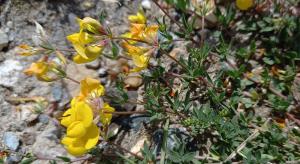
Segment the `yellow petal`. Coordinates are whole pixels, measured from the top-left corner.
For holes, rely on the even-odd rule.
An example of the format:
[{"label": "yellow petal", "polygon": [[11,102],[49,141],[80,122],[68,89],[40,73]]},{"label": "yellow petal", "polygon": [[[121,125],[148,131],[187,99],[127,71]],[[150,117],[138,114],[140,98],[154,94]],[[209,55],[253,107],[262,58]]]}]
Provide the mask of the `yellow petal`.
[{"label": "yellow petal", "polygon": [[128,18],[131,23],[145,24],[146,22],[147,21],[145,16],[143,12],[141,11],[140,11],[136,14],[138,15],[129,15],[129,17]]},{"label": "yellow petal", "polygon": [[79,42],[83,45],[91,43],[95,41],[94,37],[92,37],[94,36],[90,34],[86,32],[85,33],[82,29],[79,33]]},{"label": "yellow petal", "polygon": [[137,72],[139,72],[145,69],[144,67],[136,67],[132,69],[128,72],[134,73]]},{"label": "yellow petal", "polygon": [[98,143],[100,132],[98,128],[95,124],[93,124],[87,129],[87,133],[82,137],[82,141],[83,140],[87,141],[85,143],[85,147],[86,149],[90,149],[92,148]]},{"label": "yellow petal", "polygon": [[82,58],[88,59],[88,58],[85,53],[85,49],[84,44],[80,43],[80,33],[73,33],[75,34],[68,35],[67,38],[73,45],[74,48],[79,55],[83,57]]},{"label": "yellow petal", "polygon": [[144,30],[146,26],[145,24],[140,24],[132,23],[131,26],[130,31],[132,35],[132,39],[133,38],[139,39],[140,38],[142,33]]},{"label": "yellow petal", "polygon": [[88,63],[89,62],[93,61],[98,58],[101,54],[103,50],[103,47],[99,46],[88,46],[84,51],[85,57],[81,56],[83,55],[77,54],[73,57],[73,61],[78,64]]},{"label": "yellow petal", "polygon": [[30,56],[37,53],[37,50],[32,47],[25,44],[22,44],[17,47],[19,48],[17,54],[21,55],[22,56]]},{"label": "yellow petal", "polygon": [[35,62],[37,63],[32,63],[30,67],[31,68],[29,68],[25,70],[24,71],[25,74],[28,75],[42,75],[46,73],[47,73],[48,69],[48,64],[44,62]]},{"label": "yellow petal", "polygon": [[82,101],[78,102],[75,106],[74,111],[76,119],[75,117],[76,122],[77,121],[81,121],[80,122],[85,128],[89,127],[92,123],[93,119],[93,114],[92,110],[88,104],[84,101]]},{"label": "yellow petal", "polygon": [[72,116],[73,112],[72,108],[69,109],[65,112],[64,113],[62,118],[61,123],[63,126],[68,127],[74,120],[71,119],[71,114]]},{"label": "yellow petal", "polygon": [[78,54],[77,54],[73,57],[73,61],[77,64],[82,64],[91,62],[95,60],[97,58],[85,58]]},{"label": "yellow petal", "polygon": [[122,47],[127,51],[129,56],[140,55],[142,55],[149,50],[149,49],[142,47],[135,46],[131,45],[127,42],[122,42]]},{"label": "yellow petal", "polygon": [[[100,122],[105,126],[109,125],[111,121],[112,117],[112,114],[109,114],[115,111],[115,109],[108,104],[106,103],[104,103],[104,105],[102,109],[101,108],[99,115],[100,113]],[[110,113],[105,113],[105,112],[109,112]]]},{"label": "yellow petal", "polygon": [[[122,34],[121,37],[126,38],[133,38],[132,34],[129,32]],[[129,44],[133,44],[137,43],[137,41],[131,40],[127,40],[127,41]],[[126,39],[125,38],[125,40],[126,40]]]},{"label": "yellow petal", "polygon": [[159,27],[160,26],[155,25],[151,25],[151,26],[146,27],[143,33],[142,34],[142,40],[147,41],[147,42],[152,43],[156,41],[157,39],[157,35]]},{"label": "yellow petal", "polygon": [[91,78],[88,77],[86,78],[80,82],[80,95],[79,97],[83,98],[83,99],[89,96],[92,92],[96,91],[99,97],[100,96],[104,95],[105,90],[104,88],[99,81],[100,80],[98,80]]},{"label": "yellow petal", "polygon": [[85,17],[85,18],[81,20],[80,18],[79,21],[78,20],[81,29],[86,30],[95,34],[99,34],[101,31],[103,27],[102,26],[99,21],[98,21],[94,19],[89,17]]},{"label": "yellow petal", "polygon": [[82,122],[78,121],[72,123],[68,126],[67,131],[67,136],[70,137],[80,137],[84,136],[86,132],[86,128]]},{"label": "yellow petal", "polygon": [[133,63],[138,67],[142,67],[143,68],[147,67],[149,61],[149,57],[147,57],[144,55],[139,55],[141,56],[135,55],[133,57],[132,55]]},{"label": "yellow petal", "polygon": [[252,7],[254,3],[253,0],[236,0],[236,7],[237,5],[238,9],[243,10],[247,10]]},{"label": "yellow petal", "polygon": [[88,152],[89,151],[82,146],[77,146],[77,147],[73,145],[68,145],[70,146],[66,146],[66,148],[68,152],[69,153],[74,156],[80,156]]},{"label": "yellow petal", "polygon": [[101,53],[103,49],[103,47],[101,46],[88,46],[85,51],[86,55],[87,53],[88,58],[97,58]]},{"label": "yellow petal", "polygon": [[75,138],[73,138],[65,136],[62,140],[61,139],[62,144],[66,145],[70,145],[74,143],[73,142],[77,139]]}]

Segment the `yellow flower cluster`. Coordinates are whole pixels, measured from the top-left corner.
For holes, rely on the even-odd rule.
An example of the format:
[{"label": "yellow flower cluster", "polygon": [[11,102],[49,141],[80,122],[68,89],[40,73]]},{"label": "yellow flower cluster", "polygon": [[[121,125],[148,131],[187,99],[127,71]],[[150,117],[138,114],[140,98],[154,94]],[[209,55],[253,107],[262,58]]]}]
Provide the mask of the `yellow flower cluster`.
[{"label": "yellow flower cluster", "polygon": [[30,46],[26,44],[22,44],[18,46],[19,49],[18,54],[22,56],[31,56],[38,53],[40,50],[37,48]]},{"label": "yellow flower cluster", "polygon": [[247,10],[253,6],[254,2],[253,0],[236,0],[236,5],[238,9],[243,10]]},{"label": "yellow flower cluster", "polygon": [[84,101],[78,101],[75,99],[73,99],[71,105],[72,103],[71,108],[66,111],[63,116],[63,119],[61,120],[61,124],[66,127],[67,127],[67,132],[66,136],[62,139],[62,143],[64,144],[66,148],[69,153],[76,156],[81,155],[85,153],[96,145],[99,139],[99,136],[100,132],[98,128],[94,122],[93,124],[93,114],[92,110],[88,104]]},{"label": "yellow flower cluster", "polygon": [[69,153],[75,156],[79,156],[85,154],[89,150],[95,146],[98,142],[100,134],[100,131],[96,124],[93,122],[95,113],[99,115],[102,126],[106,127],[110,124],[112,116],[111,112],[116,111],[106,103],[100,104],[99,106],[95,106],[91,104],[93,99],[100,99],[100,97],[104,95],[105,90],[98,80],[91,78],[86,78],[80,82],[80,92],[78,96],[74,97],[71,103],[71,108],[64,113],[62,117],[61,124],[67,128],[66,136],[61,140],[64,145]]},{"label": "yellow flower cluster", "polygon": [[80,31],[77,33],[72,34],[66,37],[72,44],[77,53],[75,55],[73,59],[74,62],[78,64],[86,63],[90,62],[94,60],[100,56],[103,50],[105,42],[104,44],[99,41],[102,36],[106,35],[106,33],[104,29],[100,23],[96,20],[89,17],[85,17],[84,19],[77,19],[78,23],[80,27]]},{"label": "yellow flower cluster", "polygon": [[[130,15],[128,18],[130,22],[131,26],[130,31],[122,35],[124,37],[126,41],[122,42],[122,46],[125,50],[126,51],[128,56],[131,57],[136,68],[132,69],[131,72],[137,72],[147,68],[151,54],[152,54],[155,47],[156,46],[158,46],[158,40],[157,36],[158,28],[160,28],[156,25],[147,25],[147,20],[143,12],[139,11],[136,15]],[[143,43],[147,45],[149,46],[147,47],[141,46],[137,46],[137,43]]]},{"label": "yellow flower cluster", "polygon": [[61,77],[64,77],[65,75],[64,71],[60,68],[58,64],[54,62],[51,62],[47,61],[47,57],[36,62],[33,62],[30,67],[25,70],[24,71],[25,74],[29,76],[35,76],[38,80],[48,82],[54,81]]},{"label": "yellow flower cluster", "polygon": [[[25,70],[24,71],[25,74],[29,76],[35,76],[38,80],[43,81],[49,82],[54,81],[65,76],[65,72],[63,71],[62,67],[58,62],[50,61],[49,62],[48,55],[44,55],[41,59],[37,61],[32,63],[30,67]],[[41,53],[49,54],[53,52],[53,50],[48,49],[41,47],[35,47],[29,46],[25,44],[18,45],[18,49],[17,54],[22,56],[26,56],[26,57],[38,54],[43,54]],[[65,60],[64,56],[60,52],[56,51],[56,54],[62,64],[65,64]]]}]

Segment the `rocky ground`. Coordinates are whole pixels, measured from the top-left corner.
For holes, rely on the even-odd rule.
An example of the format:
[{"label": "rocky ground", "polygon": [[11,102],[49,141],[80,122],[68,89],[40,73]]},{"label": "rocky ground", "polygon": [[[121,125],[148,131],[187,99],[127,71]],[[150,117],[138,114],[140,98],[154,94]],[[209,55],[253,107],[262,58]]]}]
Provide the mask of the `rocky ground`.
[{"label": "rocky ground", "polygon": [[[75,20],[76,17],[81,17],[88,16],[96,18],[102,11],[106,11],[107,15],[106,23],[111,27],[114,32],[121,33],[127,30],[127,15],[135,13],[138,6],[137,0],[132,2],[122,1],[119,3],[112,3],[111,1],[89,0],[82,1],[78,0],[48,0],[44,1],[40,0],[0,0],[0,72],[0,151],[8,153],[7,163],[18,163],[26,153],[32,153],[41,157],[67,156],[67,153],[60,143],[60,139],[63,133],[63,129],[54,118],[62,112],[63,108],[69,101],[72,96],[77,93],[78,87],[70,81],[60,81],[52,83],[46,83],[38,81],[33,77],[27,77],[22,72],[33,61],[37,59],[36,57],[21,57],[16,54],[16,46],[23,43],[30,44],[34,44],[36,35],[34,20],[41,24],[49,35],[51,42],[62,47],[70,47],[66,40],[65,36],[76,31],[78,27]],[[145,132],[142,122],[149,121],[149,117],[139,116],[132,116],[125,119],[119,119],[115,118],[112,125],[118,134],[116,139],[119,144],[137,153],[143,144],[149,138]],[[109,72],[118,71],[118,62],[113,62],[106,60],[99,60],[87,65],[68,65],[68,73],[73,74],[73,78],[79,80],[87,76],[100,78],[102,83],[104,83],[110,93],[114,93],[110,86],[111,82],[108,76]],[[128,104],[121,107],[116,110],[133,110],[135,106]],[[139,93],[135,90],[129,92],[130,98],[137,98]],[[143,7],[150,9],[151,5],[148,0],[143,0]],[[48,163],[43,161],[36,161],[36,163]],[[70,57],[72,54],[65,54]]]}]

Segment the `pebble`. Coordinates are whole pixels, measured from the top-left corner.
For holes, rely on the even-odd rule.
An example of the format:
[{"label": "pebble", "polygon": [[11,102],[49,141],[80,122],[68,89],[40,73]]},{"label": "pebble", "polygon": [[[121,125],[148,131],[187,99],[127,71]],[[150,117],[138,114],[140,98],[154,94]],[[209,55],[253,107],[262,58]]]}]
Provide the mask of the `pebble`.
[{"label": "pebble", "polygon": [[22,143],[26,145],[30,145],[34,144],[36,136],[37,135],[33,132],[29,130],[27,130],[24,132],[23,133],[21,137]]},{"label": "pebble", "polygon": [[143,0],[141,4],[143,8],[148,9],[150,10],[151,8],[151,2],[148,0]]},{"label": "pebble", "polygon": [[38,118],[39,122],[44,123],[42,124],[47,124],[49,121],[49,116],[45,114],[40,114]]},{"label": "pebble", "polygon": [[15,133],[11,132],[5,132],[3,136],[3,140],[5,145],[10,149],[13,151],[16,151],[18,148],[20,144],[20,141],[18,137]]},{"label": "pebble", "polygon": [[[173,149],[179,146],[177,140],[182,141],[180,142],[187,141],[189,139],[187,134],[186,134],[184,130],[176,128],[169,128],[168,132],[167,145],[168,149],[172,150]],[[153,135],[153,140],[156,146],[156,148],[158,152],[160,151],[163,140],[163,130],[161,129],[159,129],[155,131]],[[188,144],[187,142],[186,144]]]},{"label": "pebble", "polygon": [[85,64],[86,68],[90,69],[94,69],[95,70],[99,68],[100,67],[100,63],[99,60],[95,60],[91,62]]},{"label": "pebble", "polygon": [[124,119],[121,121],[125,124],[122,124],[134,130],[135,131],[139,131],[141,127],[142,124],[145,123],[146,123],[146,124],[150,122],[150,117],[143,115],[131,115],[133,116],[128,117],[130,118]]},{"label": "pebble", "polygon": [[100,68],[98,71],[99,77],[106,77],[108,74],[107,69],[103,68]]},{"label": "pebble", "polygon": [[136,75],[132,74],[134,75],[129,75],[124,79],[124,83],[130,87],[131,88],[137,88],[141,86],[143,82],[143,81],[140,75]]},{"label": "pebble", "polygon": [[62,94],[63,90],[62,85],[60,84],[56,85],[53,85],[51,90],[52,94],[52,98],[55,99],[53,100],[58,102],[62,99],[63,95],[63,92]]},{"label": "pebble", "polygon": [[5,163],[8,164],[14,164],[19,162],[23,159],[22,158],[20,155],[16,154],[10,154],[6,160]]},{"label": "pebble", "polygon": [[8,46],[9,39],[8,36],[4,31],[0,30],[0,51],[4,48]]}]

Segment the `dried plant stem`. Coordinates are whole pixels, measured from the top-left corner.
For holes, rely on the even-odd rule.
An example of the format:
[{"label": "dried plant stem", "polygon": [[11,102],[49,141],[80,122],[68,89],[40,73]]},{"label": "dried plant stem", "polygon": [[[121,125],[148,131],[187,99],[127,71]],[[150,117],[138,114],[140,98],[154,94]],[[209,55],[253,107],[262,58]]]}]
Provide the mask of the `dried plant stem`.
[{"label": "dried plant stem", "polygon": [[259,134],[259,130],[257,129],[255,129],[253,133],[244,141],[238,146],[236,150],[231,153],[225,160],[224,163],[228,162],[229,161],[235,157],[242,149],[244,149],[248,141],[250,141],[257,137]]},{"label": "dried plant stem", "polygon": [[206,17],[202,16],[202,22],[201,35],[201,43],[200,41],[201,48],[204,44],[204,35],[205,37],[204,30],[205,18]]},{"label": "dried plant stem", "polygon": [[65,77],[65,78],[75,83],[80,84],[80,82],[68,76]]},{"label": "dried plant stem", "polygon": [[289,113],[286,113],[286,116],[290,119],[294,121],[299,127],[300,125],[300,120],[299,120],[293,115]]},{"label": "dried plant stem", "polygon": [[174,61],[184,69],[187,70],[186,66],[184,65],[180,62],[174,57],[169,54],[169,53],[162,49],[160,49],[165,55]]}]

